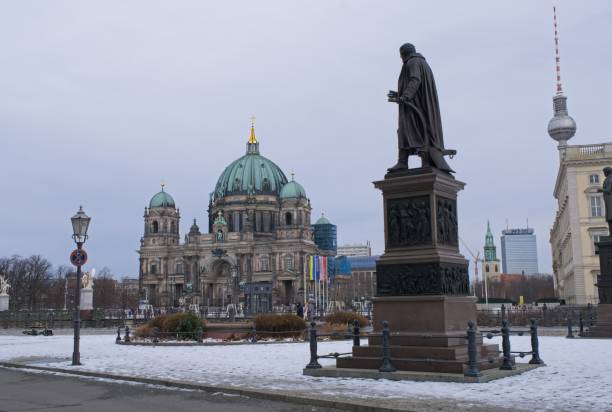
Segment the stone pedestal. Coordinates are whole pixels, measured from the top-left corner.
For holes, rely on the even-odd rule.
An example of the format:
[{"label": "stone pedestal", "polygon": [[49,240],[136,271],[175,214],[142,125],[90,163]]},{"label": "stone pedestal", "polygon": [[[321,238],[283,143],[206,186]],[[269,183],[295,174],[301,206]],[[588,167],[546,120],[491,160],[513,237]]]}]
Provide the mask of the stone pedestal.
[{"label": "stone pedestal", "polygon": [[601,337],[612,338],[612,237],[602,237],[599,243],[597,243],[600,262],[600,267],[601,273],[598,278],[596,286],[598,287],[599,303],[597,310],[597,321],[595,326],[591,327],[585,336],[590,337]]},{"label": "stone pedestal", "polygon": [[[469,296],[468,261],[459,253],[457,215],[457,194],[465,185],[449,174],[430,168],[419,168],[386,175],[384,180],[373,183],[382,191],[384,204],[385,252],[377,263],[377,295],[374,299],[374,332],[381,332],[383,321],[388,321],[391,332],[391,364],[399,370],[447,373],[463,373],[467,367],[467,348],[466,331],[470,321],[476,323],[476,298]],[[353,347],[353,357],[337,359],[337,368],[378,369],[381,365],[382,352],[381,337],[369,337],[369,346]],[[483,345],[482,336],[477,334],[478,365],[481,370],[499,366],[498,345]]]},{"label": "stone pedestal", "polygon": [[80,309],[83,310],[93,310],[93,289],[91,288],[84,288],[80,290]]},{"label": "stone pedestal", "polygon": [[7,294],[0,294],[0,312],[3,311],[8,311],[9,309],[9,295]]}]

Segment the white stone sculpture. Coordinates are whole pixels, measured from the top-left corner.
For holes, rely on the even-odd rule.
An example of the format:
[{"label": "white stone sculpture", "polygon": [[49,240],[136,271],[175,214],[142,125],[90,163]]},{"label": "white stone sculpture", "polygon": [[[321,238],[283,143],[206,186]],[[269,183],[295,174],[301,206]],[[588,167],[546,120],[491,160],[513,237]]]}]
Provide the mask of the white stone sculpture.
[{"label": "white stone sculpture", "polygon": [[85,272],[82,278],[82,287],[85,289],[92,289],[93,287],[94,278],[95,274],[95,269],[91,269],[91,271],[89,272]]},{"label": "white stone sculpture", "polygon": [[3,276],[0,276],[0,294],[3,295],[8,295],[8,291],[10,288],[10,284],[9,284],[7,279]]}]

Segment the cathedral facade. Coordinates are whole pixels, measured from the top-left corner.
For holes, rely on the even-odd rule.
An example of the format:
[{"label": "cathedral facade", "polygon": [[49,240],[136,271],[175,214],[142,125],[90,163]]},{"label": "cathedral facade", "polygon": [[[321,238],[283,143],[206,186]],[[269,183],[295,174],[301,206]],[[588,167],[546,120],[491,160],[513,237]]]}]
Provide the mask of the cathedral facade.
[{"label": "cathedral facade", "polygon": [[144,213],[144,232],[139,251],[140,258],[139,279],[142,296],[155,306],[167,307],[182,304],[194,304],[223,307],[230,303],[241,304],[250,313],[271,311],[274,307],[290,305],[304,300],[308,257],[318,254],[311,223],[311,205],[303,187],[292,178],[290,182],[281,169],[273,162],[260,154],[258,143],[253,126],[245,154],[225,168],[209,198],[206,230],[202,231],[195,219],[182,243],[179,231],[180,213],[172,196],[164,190],[154,195]]}]

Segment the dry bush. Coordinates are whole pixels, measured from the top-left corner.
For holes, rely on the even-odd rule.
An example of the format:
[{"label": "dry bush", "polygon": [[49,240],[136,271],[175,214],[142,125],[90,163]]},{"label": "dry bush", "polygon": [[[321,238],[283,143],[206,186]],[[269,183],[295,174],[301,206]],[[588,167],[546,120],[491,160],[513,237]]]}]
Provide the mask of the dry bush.
[{"label": "dry bush", "polygon": [[[274,315],[276,314],[268,314],[264,315],[259,315],[253,320],[258,334],[265,338],[268,337],[277,337],[281,338],[286,337],[299,337],[306,328],[306,323],[302,318],[292,314]],[[275,333],[262,333],[264,332],[277,332]]]},{"label": "dry bush", "polygon": [[134,332],[134,336],[139,338],[143,338],[152,337],[153,327],[148,324],[144,324],[136,328]]},{"label": "dry bush", "polygon": [[[318,333],[322,334],[343,333],[353,333],[352,325],[350,331],[348,325],[336,324],[325,323],[320,326]],[[333,336],[333,335],[328,337],[332,340],[338,340],[347,339],[350,337],[341,335]]]},{"label": "dry bush", "polygon": [[345,330],[347,325],[352,325],[354,322],[354,320],[357,320],[361,328],[369,325],[369,321],[366,317],[361,315],[354,312],[346,311],[342,312],[336,312],[325,316],[324,319],[328,324],[337,325],[345,325]]},{"label": "dry bush", "polygon": [[160,333],[159,338],[172,337],[178,333],[180,339],[196,339],[196,335],[198,328],[205,329],[205,322],[192,313],[174,313],[176,314],[161,315],[154,318],[137,329],[135,333],[137,337],[152,337],[155,329]]}]

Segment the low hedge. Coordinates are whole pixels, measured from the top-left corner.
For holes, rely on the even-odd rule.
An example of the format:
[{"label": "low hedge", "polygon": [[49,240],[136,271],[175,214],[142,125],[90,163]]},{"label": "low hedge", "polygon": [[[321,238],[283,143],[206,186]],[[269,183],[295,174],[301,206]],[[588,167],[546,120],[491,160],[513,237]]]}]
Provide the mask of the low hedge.
[{"label": "low hedge", "polygon": [[162,338],[176,336],[180,339],[196,339],[198,328],[205,329],[205,322],[192,313],[175,313],[173,314],[161,315],[154,318],[145,324],[136,329],[135,334],[138,337],[153,337],[156,331],[159,333],[157,337]]},{"label": "low hedge", "polygon": [[255,316],[254,323],[257,333],[264,337],[294,337],[301,336],[306,328],[306,323],[302,318],[292,314],[274,315],[276,314],[264,314]]},{"label": "low hedge", "polygon": [[342,312],[336,312],[325,316],[324,319],[327,323],[334,325],[344,325],[353,324],[356,319],[361,327],[368,326],[369,321],[366,317],[351,311],[344,311]]}]

